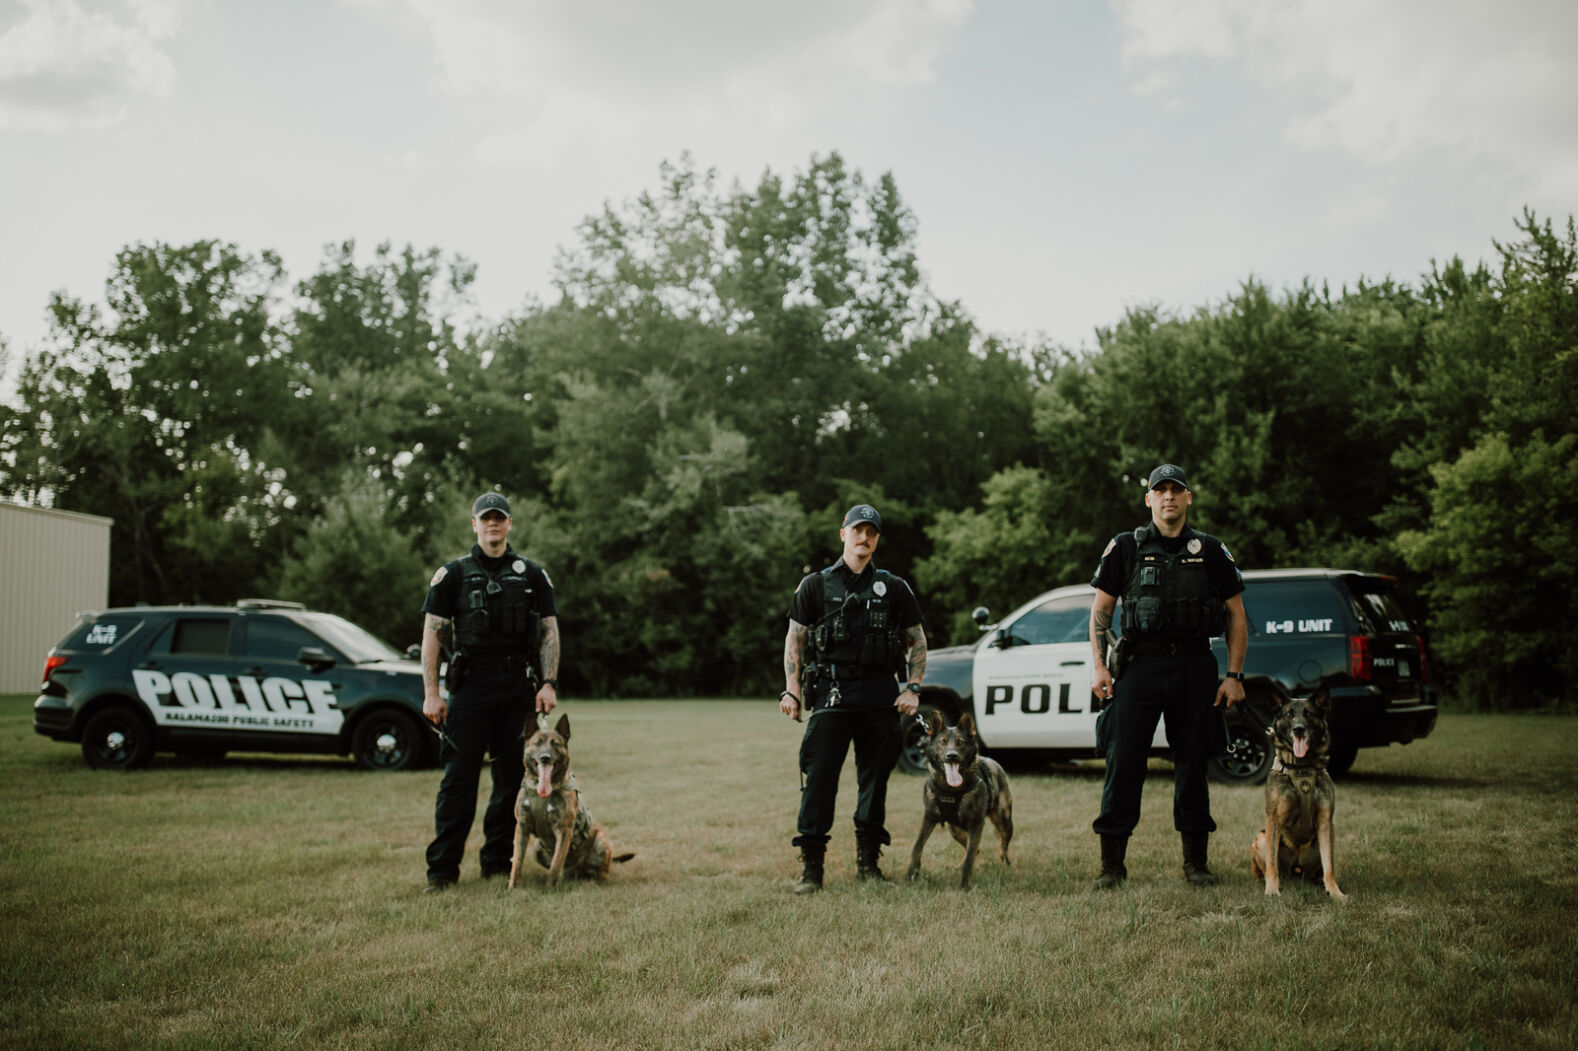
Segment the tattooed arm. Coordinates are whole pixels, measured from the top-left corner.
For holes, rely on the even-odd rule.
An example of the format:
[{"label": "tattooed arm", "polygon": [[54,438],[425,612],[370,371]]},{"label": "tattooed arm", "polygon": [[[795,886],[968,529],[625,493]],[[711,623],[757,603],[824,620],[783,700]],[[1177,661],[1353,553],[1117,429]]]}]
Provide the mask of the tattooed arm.
[{"label": "tattooed arm", "polygon": [[[907,643],[907,682],[918,685],[923,681],[926,666],[928,649],[923,627],[918,623],[904,630]],[[908,689],[902,689],[894,705],[902,716],[911,716],[917,713],[920,695]]]},{"label": "tattooed arm", "polygon": [[799,722],[800,717],[802,692],[801,687],[801,677],[808,632],[807,626],[790,619],[785,639],[784,654],[785,696],[780,697],[780,708],[783,713]]},{"label": "tattooed arm", "polygon": [[[560,659],[560,635],[556,616],[544,617],[541,626],[541,641],[539,658],[540,676],[542,680],[557,679]],[[557,705],[556,685],[544,682],[536,696],[536,710],[547,715]]]},{"label": "tattooed arm", "polygon": [[450,648],[453,640],[453,621],[433,614],[426,614],[424,621],[421,648],[421,661],[424,690],[423,714],[435,724],[441,723],[447,715],[448,706],[439,692],[439,664],[441,652]]},{"label": "tattooed arm", "polygon": [[1112,641],[1112,620],[1118,598],[1097,588],[1092,607],[1090,626],[1090,637],[1093,654],[1093,674],[1092,690],[1100,699],[1111,696],[1113,688],[1113,677],[1105,662]]},{"label": "tattooed arm", "polygon": [[918,624],[906,629],[908,681],[919,685],[923,680],[927,663],[928,647],[923,627]]}]

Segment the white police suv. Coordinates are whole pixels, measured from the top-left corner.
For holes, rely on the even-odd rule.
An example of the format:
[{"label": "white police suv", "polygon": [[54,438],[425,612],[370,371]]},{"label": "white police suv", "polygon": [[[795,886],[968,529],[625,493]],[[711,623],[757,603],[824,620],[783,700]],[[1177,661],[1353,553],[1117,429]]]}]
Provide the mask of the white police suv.
[{"label": "white police suv", "polygon": [[58,741],[79,743],[90,767],[125,770],[148,765],[158,750],[213,757],[232,751],[350,755],[367,770],[403,770],[430,762],[433,742],[421,714],[423,691],[419,663],[349,621],[290,602],[245,599],[233,606],[127,607],[81,614],[75,627],[47,654],[40,694],[34,705],[34,731]]},{"label": "white police suv", "polygon": [[[1350,769],[1359,748],[1409,742],[1429,735],[1437,720],[1437,689],[1429,682],[1426,647],[1399,599],[1393,577],[1331,569],[1245,570],[1243,600],[1250,627],[1245,666],[1246,704],[1226,714],[1229,748],[1210,762],[1211,775],[1226,782],[1263,782],[1273,759],[1264,731],[1281,700],[1326,684],[1332,697],[1330,770],[1340,774]],[[1054,759],[1095,758],[1095,713],[1089,623],[1094,589],[1085,584],[1046,591],[992,625],[986,608],[974,611],[984,635],[974,644],[930,652],[920,705],[941,711],[950,723],[972,711],[985,750],[992,754],[1019,753]],[[925,770],[921,724],[907,720],[899,768],[916,774]],[[1165,729],[1160,722],[1152,745],[1155,755],[1167,756]],[[1212,641],[1220,668],[1227,667],[1224,642]]]}]

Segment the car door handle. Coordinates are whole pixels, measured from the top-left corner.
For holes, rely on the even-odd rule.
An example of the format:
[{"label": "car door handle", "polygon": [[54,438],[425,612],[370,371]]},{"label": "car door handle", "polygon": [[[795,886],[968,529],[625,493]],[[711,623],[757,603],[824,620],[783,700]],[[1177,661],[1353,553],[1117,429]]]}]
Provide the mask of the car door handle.
[{"label": "car door handle", "polygon": [[1061,662],[1061,666],[1067,667],[1072,666],[1083,666],[1087,663],[1083,660],[1074,660],[1072,661],[1065,661]]}]

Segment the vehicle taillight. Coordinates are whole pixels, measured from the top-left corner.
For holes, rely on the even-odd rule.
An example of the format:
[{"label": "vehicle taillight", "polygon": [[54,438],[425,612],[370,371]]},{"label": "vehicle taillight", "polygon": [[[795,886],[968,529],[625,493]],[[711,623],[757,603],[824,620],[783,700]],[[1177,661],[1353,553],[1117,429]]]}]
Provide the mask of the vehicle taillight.
[{"label": "vehicle taillight", "polygon": [[47,684],[53,671],[67,663],[68,659],[66,656],[57,655],[47,656],[45,666],[41,682]]},{"label": "vehicle taillight", "polygon": [[1429,682],[1428,669],[1428,659],[1424,639],[1421,637],[1416,636],[1419,654],[1419,678],[1421,682]]},{"label": "vehicle taillight", "polygon": [[1372,679],[1373,668],[1372,657],[1372,638],[1366,635],[1350,635],[1349,640],[1349,672],[1351,680],[1355,683],[1369,683]]}]

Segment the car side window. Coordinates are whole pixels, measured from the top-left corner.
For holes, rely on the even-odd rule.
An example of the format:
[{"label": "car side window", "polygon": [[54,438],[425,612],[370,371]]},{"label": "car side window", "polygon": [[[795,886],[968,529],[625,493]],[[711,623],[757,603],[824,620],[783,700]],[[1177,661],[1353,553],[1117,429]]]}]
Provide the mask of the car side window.
[{"label": "car side window", "polygon": [[178,618],[165,627],[150,648],[155,652],[177,655],[224,655],[228,653],[230,625],[229,619],[203,618]]},{"label": "car side window", "polygon": [[1328,581],[1322,579],[1297,581],[1253,581],[1243,593],[1243,603],[1251,631],[1263,635],[1337,633],[1346,632],[1354,614],[1345,604],[1341,590]]},{"label": "car side window", "polygon": [[264,660],[295,661],[302,647],[328,648],[318,636],[289,620],[271,617],[248,617],[246,624],[245,651],[249,658]]},{"label": "car side window", "polygon": [[1089,641],[1090,598],[1076,595],[1053,599],[1025,613],[1009,627],[1009,636],[1013,645],[1039,645]]}]

